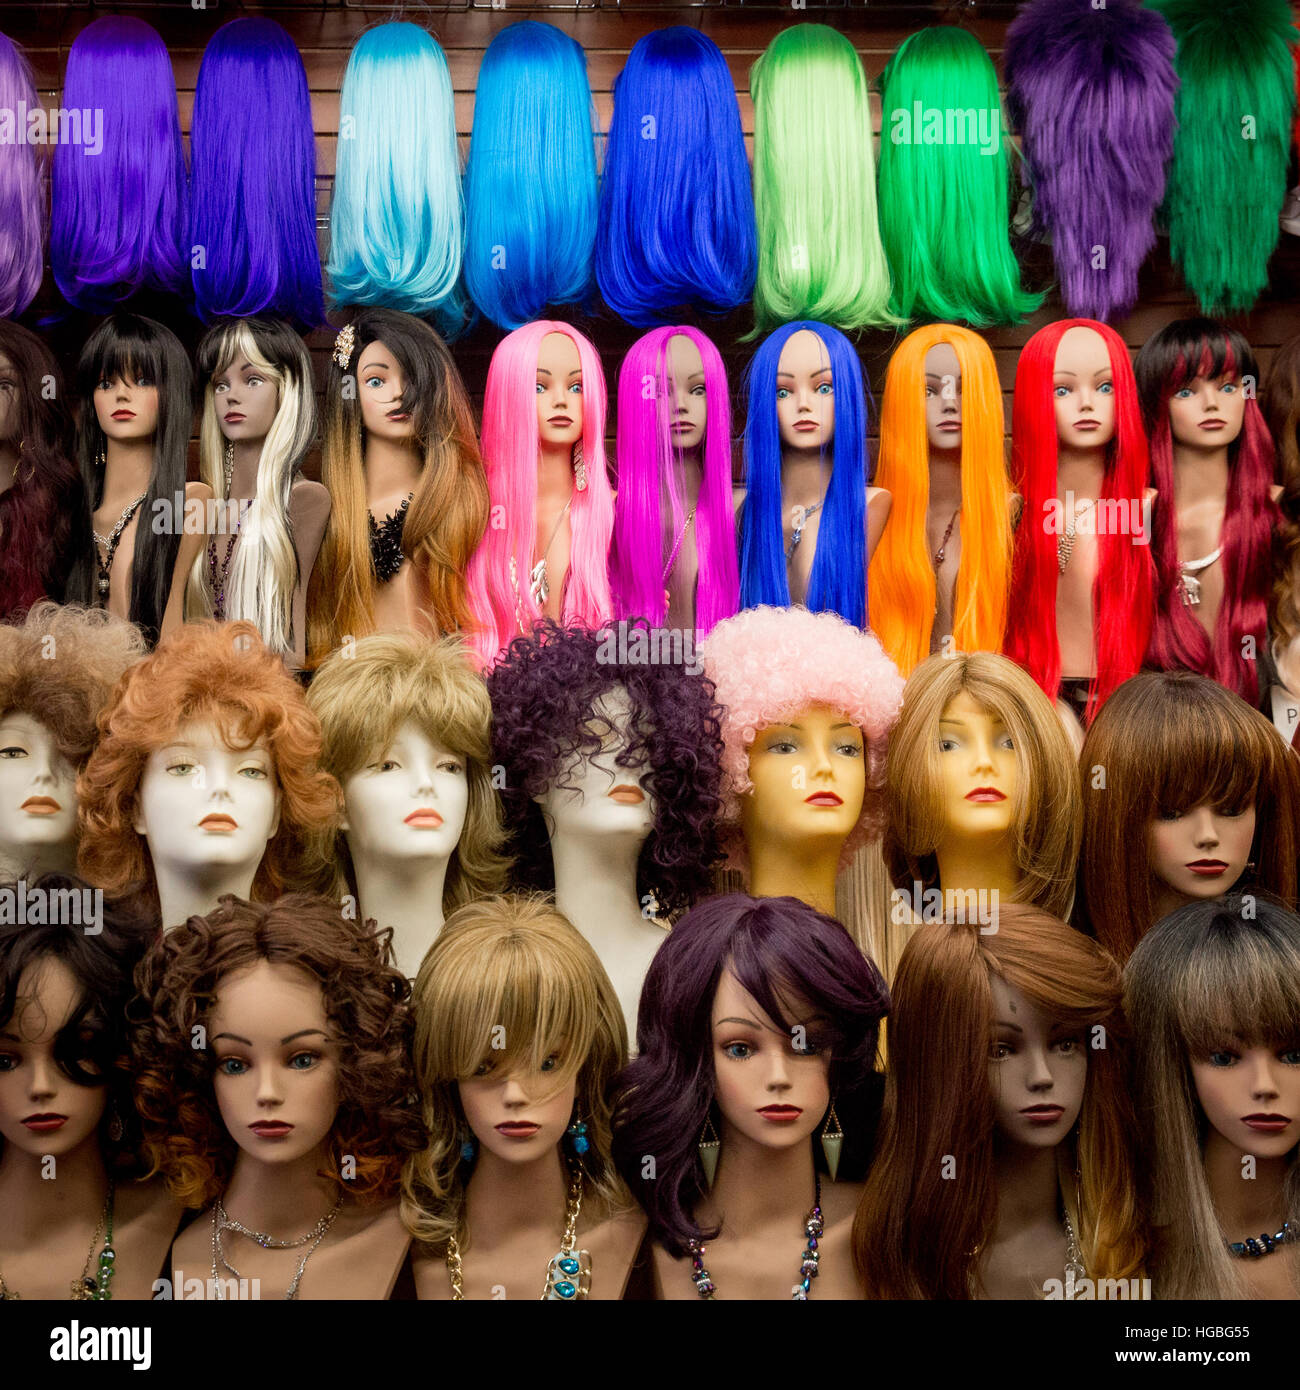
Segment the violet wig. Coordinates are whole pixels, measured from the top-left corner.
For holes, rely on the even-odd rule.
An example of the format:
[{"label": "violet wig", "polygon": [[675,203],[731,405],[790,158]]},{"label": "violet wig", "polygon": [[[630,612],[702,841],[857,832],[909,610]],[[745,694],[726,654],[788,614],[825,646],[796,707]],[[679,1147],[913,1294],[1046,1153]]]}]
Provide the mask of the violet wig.
[{"label": "violet wig", "polygon": [[665,590],[670,580],[676,540],[683,535],[688,517],[679,482],[681,452],[675,446],[671,432],[676,388],[669,352],[672,337],[684,336],[697,346],[704,369],[707,415],[703,444],[701,485],[693,523],[698,560],[694,624],[702,636],[738,608],[739,584],[732,488],[731,410],[725,366],[715,345],[697,329],[677,326],[655,329],[632,344],[619,373],[617,456],[618,487],[609,573],[616,617],[645,616],[657,625],[666,622]]},{"label": "violet wig", "polygon": [[[512,828],[516,888],[554,891],[554,877],[549,838],[537,797],[556,785],[564,763],[574,755],[589,757],[601,750],[601,734],[588,727],[597,697],[620,685],[628,692],[636,738],[618,760],[620,765],[650,764],[641,782],[655,803],[655,824],[640,853],[636,889],[640,899],[653,890],[664,918],[680,912],[711,889],[713,869],[719,858],[714,826],[719,816],[722,744],[712,686],[694,664],[634,660],[636,630],[652,636],[643,620],[598,632],[545,621],[528,637],[515,638],[487,678],[493,709],[493,758],[505,771],[501,797],[506,825]],[[619,645],[624,632],[627,643],[620,660]]]},{"label": "violet wig", "polygon": [[1155,242],[1154,217],[1164,195],[1167,169],[1173,153],[1178,78],[1174,68],[1175,39],[1163,17],[1135,0],[1111,0],[1101,9],[1091,0],[1030,0],[1007,30],[1004,58],[1009,116],[1020,134],[1026,160],[1025,181],[1032,184],[1035,233],[1050,235],[1062,296],[1069,315],[1107,321],[1128,314],[1138,297],[1138,271]]},{"label": "violet wig", "polygon": [[[720,978],[727,969],[776,1025],[786,1029],[819,1015],[808,1041],[830,1052],[830,1092],[846,1140],[839,1167],[841,1178],[861,1177],[872,1146],[879,1108],[880,1085],[875,1070],[879,1024],[890,1008],[887,986],[873,962],[863,955],[840,923],[792,897],[760,898],[734,894],[706,899],[680,920],[651,961],[641,995],[637,1031],[638,1055],[616,1079],[613,1152],[619,1172],[647,1212],[651,1237],[675,1257],[684,1254],[689,1240],[711,1240],[718,1232],[701,1230],[693,1214],[707,1189],[696,1143],[710,1115],[719,1135],[721,1120],[716,1111],[712,1011]],[[815,1132],[811,1144],[815,1163],[825,1171]],[[646,1180],[644,1159],[654,1156],[654,1178]]]},{"label": "violet wig", "polygon": [[[41,177],[34,146],[18,142],[16,130],[10,140],[0,145],[0,317],[6,318],[24,312],[39,290],[43,274],[45,208]],[[0,111],[16,114],[24,105],[29,111],[40,107],[33,85],[31,70],[22,48],[0,33]]]},{"label": "violet wig", "polygon": [[190,238],[195,306],[201,318],[263,314],[287,318],[306,330],[324,323],[321,268],[316,233],[315,192],[316,160],[310,96],[302,61],[290,36],[276,21],[261,17],[240,17],[222,26],[207,44],[198,76],[191,131],[192,201]]}]

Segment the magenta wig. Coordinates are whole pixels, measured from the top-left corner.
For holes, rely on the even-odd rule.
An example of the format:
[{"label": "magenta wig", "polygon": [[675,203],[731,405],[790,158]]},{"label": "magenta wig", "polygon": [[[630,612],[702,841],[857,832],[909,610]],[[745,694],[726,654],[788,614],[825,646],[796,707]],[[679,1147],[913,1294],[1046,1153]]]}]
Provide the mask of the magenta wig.
[{"label": "magenta wig", "polygon": [[[777,1026],[790,1030],[812,1020],[806,1044],[829,1054],[829,1086],[845,1140],[839,1177],[860,1179],[871,1151],[882,1089],[875,1068],[880,1020],[889,1012],[889,993],[881,974],[840,923],[792,897],[762,898],[732,894],[706,899],[678,922],[651,962],[642,990],[637,1027],[638,1055],[616,1079],[613,1155],[622,1177],[648,1213],[650,1235],[672,1255],[683,1255],[690,1240],[710,1240],[718,1234],[698,1227],[693,1212],[708,1190],[696,1143],[709,1117],[720,1135],[721,1118],[716,1110],[712,1010],[723,971],[729,972]],[[826,1171],[815,1130],[811,1143],[815,1164]],[[646,1155],[654,1156],[654,1178],[646,1179]]]},{"label": "magenta wig", "polygon": [[608,476],[604,443],[607,392],[600,358],[593,344],[569,324],[541,319],[509,333],[498,345],[489,364],[483,407],[481,444],[491,507],[487,529],[468,569],[469,598],[476,625],[472,641],[483,663],[491,665],[514,636],[528,633],[544,616],[530,594],[529,578],[534,562],[539,435],[536,393],[536,372],[541,341],[553,332],[569,336],[577,348],[582,374],[584,419],[581,443],[587,486],[580,491],[575,484],[570,508],[571,558],[563,596],[563,623],[597,628],[613,614],[607,564],[613,527],[614,497]]},{"label": "magenta wig", "polygon": [[[1282,517],[1271,496],[1275,459],[1273,441],[1254,391],[1246,390],[1244,383],[1259,387],[1259,367],[1245,338],[1235,330],[1209,319],[1195,318],[1171,322],[1151,337],[1137,354],[1136,376],[1150,441],[1152,480],[1158,490],[1153,539],[1158,582],[1156,616],[1146,660],[1160,670],[1186,669],[1206,675],[1255,704],[1259,696],[1258,655],[1268,646],[1268,606],[1272,588],[1271,553],[1273,534]],[[1169,410],[1171,396],[1198,378],[1213,379],[1230,376],[1246,394],[1242,432],[1229,447],[1229,478],[1221,536],[1224,591],[1212,640],[1181,600],[1176,526],[1174,445]],[[1253,637],[1256,655],[1248,658],[1243,654],[1244,638]]]},{"label": "magenta wig", "polygon": [[744,843],[735,831],[740,819],[740,797],[753,789],[748,774],[749,750],[761,729],[786,721],[813,705],[824,706],[844,714],[862,733],[866,746],[866,791],[861,815],[842,852],[840,867],[844,867],[858,847],[882,833],[885,814],[884,778],[888,736],[900,713],[904,680],[873,634],[859,630],[834,613],[812,613],[803,607],[780,608],[761,606],[745,610],[718,624],[703,647],[704,666],[722,706],[724,824],[734,831],[727,837],[731,864],[744,867]]},{"label": "magenta wig", "polygon": [[[673,336],[683,335],[697,346],[704,367],[707,413],[700,492],[693,522],[699,561],[694,623],[702,635],[737,610],[739,582],[732,490],[731,411],[725,367],[716,347],[703,333],[687,326],[655,329],[632,344],[619,373],[617,457],[618,490],[609,573],[616,617],[645,616],[658,626],[666,621],[665,591],[670,578],[675,538],[682,536],[687,514],[678,483],[679,463],[671,433],[676,388],[668,348]],[[664,515],[664,492],[671,514]]]},{"label": "magenta wig", "polygon": [[[18,143],[16,131],[13,140],[0,145],[0,317],[7,318],[22,313],[36,296],[42,280],[45,221],[45,203],[34,145]],[[34,89],[30,67],[21,47],[0,33],[0,110],[17,114],[22,103],[29,111],[40,106]]]},{"label": "magenta wig", "polygon": [[[1148,454],[1132,363],[1120,335],[1101,322],[1069,318],[1049,324],[1029,338],[1018,359],[1013,405],[1012,480],[1024,499],[1022,520],[1016,534],[1009,613],[1003,651],[1029,672],[1049,697],[1055,700],[1061,683],[1061,658],[1056,626],[1058,565],[1056,535],[1045,523],[1057,499],[1058,444],[1053,395],[1056,354],[1063,335],[1075,326],[1094,329],[1107,344],[1115,392],[1116,432],[1108,449],[1101,499],[1129,509],[1141,504],[1147,486]],[[1135,535],[1112,532],[1098,536],[1098,572],[1092,589],[1096,675],[1090,685],[1086,714],[1088,721],[1115,687],[1139,671],[1150,635],[1154,606],[1155,575],[1149,544],[1138,544]]]}]

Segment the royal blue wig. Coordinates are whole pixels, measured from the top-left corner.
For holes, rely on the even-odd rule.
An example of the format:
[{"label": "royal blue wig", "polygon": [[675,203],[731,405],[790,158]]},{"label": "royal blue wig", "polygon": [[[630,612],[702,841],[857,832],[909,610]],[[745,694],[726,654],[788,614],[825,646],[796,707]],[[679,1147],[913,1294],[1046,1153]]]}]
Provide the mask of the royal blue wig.
[{"label": "royal blue wig", "polygon": [[482,60],[477,81],[472,135],[465,179],[467,226],[464,281],[477,307],[501,329],[512,330],[544,316],[547,306],[576,304],[587,297],[592,283],[597,211],[595,117],[584,52],[578,43],[547,22],[521,21],[505,27],[491,42]]},{"label": "royal blue wig", "polygon": [[221,26],[207,45],[198,76],[191,132],[191,265],[196,307],[204,321],[220,316],[279,315],[306,329],[322,324],[324,316],[315,212],[315,148],[310,97],[303,63],[290,36],[275,20],[259,17],[241,17]]},{"label": "royal blue wig", "polygon": [[744,441],[746,497],[742,517],[740,555],[740,608],[763,604],[786,608],[791,603],[784,550],[781,475],[782,449],[776,403],[776,379],[782,348],[794,333],[808,329],[822,341],[831,368],[835,407],[830,479],[821,516],[805,606],[814,611],[833,611],[860,628],[867,625],[866,559],[866,490],[869,472],[866,438],[870,399],[857,353],[846,337],[833,327],[813,321],[795,321],[776,330],[763,341],[752,361],[747,376],[747,420]]},{"label": "royal blue wig", "polygon": [[672,320],[686,305],[707,313],[724,313],[750,300],[757,268],[757,235],[751,185],[735,88],[725,58],[714,42],[692,27],[674,26],[654,31],[638,40],[614,86],[614,106],[602,181],[596,255],[597,278],[604,301],[625,320],[641,327]]}]

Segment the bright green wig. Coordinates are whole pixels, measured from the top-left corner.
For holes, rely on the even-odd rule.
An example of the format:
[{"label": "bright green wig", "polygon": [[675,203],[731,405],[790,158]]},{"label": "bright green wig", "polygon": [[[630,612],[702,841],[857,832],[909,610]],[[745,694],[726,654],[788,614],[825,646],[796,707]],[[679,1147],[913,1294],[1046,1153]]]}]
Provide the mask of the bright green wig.
[{"label": "bright green wig", "polygon": [[800,23],[780,31],[750,70],[750,88],[755,108],[754,193],[759,239],[759,264],[754,296],[756,332],[795,320],[815,320],[849,330],[894,323],[888,308],[889,273],[878,230],[869,86],[856,50],[845,36],[826,25]]},{"label": "bright green wig", "polygon": [[962,28],[942,26],[922,29],[902,42],[881,77],[882,107],[879,177],[880,226],[893,280],[891,307],[903,320],[928,319],[965,322],[975,327],[1021,322],[1043,299],[1022,289],[1019,266],[1009,243],[1009,180],[1008,141],[995,68],[979,40]]}]

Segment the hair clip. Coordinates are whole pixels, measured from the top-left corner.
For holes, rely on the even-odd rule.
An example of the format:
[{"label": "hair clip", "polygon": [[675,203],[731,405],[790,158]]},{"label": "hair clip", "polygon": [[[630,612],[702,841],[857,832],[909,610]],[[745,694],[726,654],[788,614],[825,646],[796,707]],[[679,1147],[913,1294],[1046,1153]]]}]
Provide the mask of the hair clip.
[{"label": "hair clip", "polygon": [[341,370],[347,370],[355,344],[355,325],[350,323],[344,326],[337,334],[332,356],[334,361]]}]

